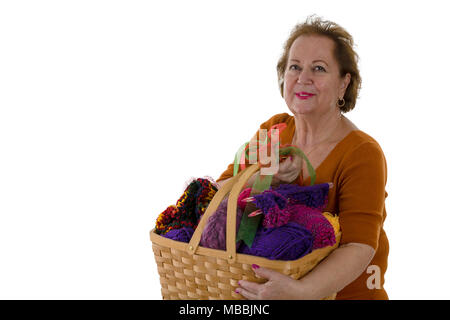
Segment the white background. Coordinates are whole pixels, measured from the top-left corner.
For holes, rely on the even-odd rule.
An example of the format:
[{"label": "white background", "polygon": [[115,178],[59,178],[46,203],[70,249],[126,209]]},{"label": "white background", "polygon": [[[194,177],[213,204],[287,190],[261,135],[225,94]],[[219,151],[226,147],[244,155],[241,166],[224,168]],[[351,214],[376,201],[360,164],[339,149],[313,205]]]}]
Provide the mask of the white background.
[{"label": "white background", "polygon": [[443,1],[379,1],[370,4],[362,1],[0,1],[0,299],[160,299],[160,284],[148,234],[158,214],[180,197],[189,178],[209,175],[217,178],[231,161],[237,148],[251,137],[261,123],[277,113],[289,112],[278,91],[275,67],[284,42],[293,26],[312,14],[337,22],[354,35],[363,83],[356,109],[346,115],[361,129],[376,139],[383,148],[388,164],[388,175],[385,229],[389,237],[391,249],[385,287],[392,299],[450,299],[448,249],[450,225],[448,202],[449,163],[448,148],[449,73],[448,14]]}]

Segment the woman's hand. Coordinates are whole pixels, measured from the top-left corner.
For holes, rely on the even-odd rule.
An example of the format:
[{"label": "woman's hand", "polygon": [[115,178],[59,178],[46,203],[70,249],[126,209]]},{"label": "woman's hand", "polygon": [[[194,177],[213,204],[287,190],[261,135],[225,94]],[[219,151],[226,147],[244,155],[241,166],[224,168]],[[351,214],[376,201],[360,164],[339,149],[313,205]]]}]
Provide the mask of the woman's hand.
[{"label": "woman's hand", "polygon": [[288,156],[284,161],[279,162],[279,169],[277,173],[273,177],[273,184],[280,184],[284,183],[288,184],[296,180],[299,175],[302,164],[302,158],[296,155]]},{"label": "woman's hand", "polygon": [[258,277],[268,279],[267,283],[261,284],[243,280],[239,281],[239,288],[235,289],[237,293],[241,294],[244,298],[254,300],[287,300],[308,299],[308,297],[303,296],[300,290],[298,281],[293,279],[290,277],[276,271],[260,267],[256,265],[253,265],[253,270]]}]

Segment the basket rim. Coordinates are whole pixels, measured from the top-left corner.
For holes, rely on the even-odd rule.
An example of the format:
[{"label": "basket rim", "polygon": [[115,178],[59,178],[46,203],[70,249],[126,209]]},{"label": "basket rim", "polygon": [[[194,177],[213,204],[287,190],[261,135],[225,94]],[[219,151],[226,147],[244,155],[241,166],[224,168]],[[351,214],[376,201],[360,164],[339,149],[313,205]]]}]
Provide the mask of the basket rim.
[{"label": "basket rim", "polygon": [[[316,249],[304,256],[296,260],[285,261],[281,260],[271,260],[267,258],[244,254],[236,252],[236,258],[235,262],[245,264],[257,264],[263,267],[280,270],[289,269],[293,269],[297,267],[303,266],[313,261],[317,264],[318,263],[325,258],[335,249],[339,246],[342,232],[341,231],[335,235],[336,241],[334,245]],[[182,251],[187,254],[203,256],[227,260],[229,264],[235,263],[230,260],[226,251],[199,246],[194,254],[189,250],[189,243],[182,242],[163,237],[155,232],[155,227],[150,232],[150,239],[152,243],[160,246]]]}]

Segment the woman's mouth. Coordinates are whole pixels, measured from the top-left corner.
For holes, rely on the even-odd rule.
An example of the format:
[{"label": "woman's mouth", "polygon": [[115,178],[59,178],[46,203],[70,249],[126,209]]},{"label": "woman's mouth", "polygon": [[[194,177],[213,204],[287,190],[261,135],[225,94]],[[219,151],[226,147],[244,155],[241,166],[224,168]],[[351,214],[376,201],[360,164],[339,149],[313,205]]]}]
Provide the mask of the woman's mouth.
[{"label": "woman's mouth", "polygon": [[305,92],[299,92],[294,94],[300,99],[305,100],[311,97],[315,96],[315,94],[313,94]]}]

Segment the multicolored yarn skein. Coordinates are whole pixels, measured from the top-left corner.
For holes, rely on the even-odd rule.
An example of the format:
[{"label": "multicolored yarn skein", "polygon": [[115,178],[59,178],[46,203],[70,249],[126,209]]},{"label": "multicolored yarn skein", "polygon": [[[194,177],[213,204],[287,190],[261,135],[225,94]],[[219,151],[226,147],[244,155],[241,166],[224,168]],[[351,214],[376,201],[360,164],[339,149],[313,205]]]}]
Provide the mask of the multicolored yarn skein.
[{"label": "multicolored yarn skein", "polygon": [[289,212],[290,220],[299,224],[310,230],[312,234],[314,239],[313,244],[313,250],[325,247],[334,245],[336,242],[335,231],[333,226],[324,214],[323,215],[320,211],[316,211],[303,205],[302,204],[290,206],[285,210]]},{"label": "multicolored yarn skein", "polygon": [[[280,195],[272,192],[265,192],[265,200],[260,199],[259,203],[263,208],[266,214],[261,227],[257,231],[254,242],[251,248],[247,247],[243,242],[236,246],[239,253],[264,257],[277,260],[295,260],[307,254],[316,249],[335,244],[336,240],[335,236],[340,230],[338,217],[328,212],[321,213],[320,210],[299,204],[293,205],[288,204],[281,210],[276,203],[283,204],[283,201],[279,200]],[[200,245],[204,247],[225,250],[226,234],[226,217],[228,197],[225,197],[209,220],[202,235]],[[176,241],[189,242],[195,230],[189,227],[183,227],[179,229],[173,229],[162,236]],[[242,200],[250,195],[249,190],[243,190],[239,198],[240,205],[237,209],[237,226],[239,225],[246,202]],[[265,208],[262,204],[266,204]]]},{"label": "multicolored yarn skein", "polygon": [[282,209],[275,207],[269,209],[267,214],[264,215],[263,223],[262,223],[265,228],[269,228],[278,227],[284,225],[290,221],[294,221],[294,216],[302,214],[307,214],[311,215],[312,214],[321,215],[321,211],[315,208],[311,208],[306,206],[300,205],[289,205]]},{"label": "multicolored yarn skein", "polygon": [[173,229],[179,229],[185,227],[189,227],[195,230],[201,218],[213,197],[218,190],[214,183],[207,179],[201,178],[197,178],[188,185],[184,192],[175,205],[170,206],[159,215],[156,221],[155,233],[162,235]]},{"label": "multicolored yarn skein", "polygon": [[[327,196],[329,188],[329,183],[305,187],[294,185],[280,185],[280,187],[264,191],[265,192],[246,199],[252,201],[260,210],[264,217],[262,224],[264,228],[274,228],[283,226],[291,222],[295,222],[311,231],[314,238],[313,246],[313,250],[331,245],[336,242],[335,235],[335,230],[327,217],[322,214],[322,209],[327,205]],[[257,212],[253,212],[250,216],[257,214]]]}]

